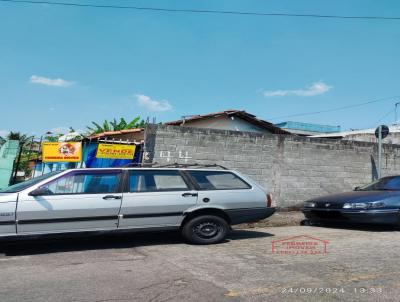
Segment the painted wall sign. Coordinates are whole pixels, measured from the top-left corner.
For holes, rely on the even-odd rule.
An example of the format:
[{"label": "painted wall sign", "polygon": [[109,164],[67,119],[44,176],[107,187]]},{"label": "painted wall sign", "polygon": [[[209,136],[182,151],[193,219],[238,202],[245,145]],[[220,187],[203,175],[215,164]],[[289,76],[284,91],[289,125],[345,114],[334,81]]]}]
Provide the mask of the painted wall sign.
[{"label": "painted wall sign", "polygon": [[[175,152],[167,151],[160,151],[160,158],[166,158],[167,162],[169,162],[176,156]],[[180,159],[184,159],[185,161],[186,164],[188,160],[192,158],[192,157],[189,156],[189,152],[187,151],[182,151],[180,150],[178,154],[178,158]]]},{"label": "painted wall sign", "polygon": [[136,148],[136,145],[111,144],[99,143],[101,144],[98,144],[96,156],[97,158],[126,159],[133,159],[134,157],[135,152]]},{"label": "painted wall sign", "polygon": [[42,145],[42,162],[80,162],[82,159],[82,146],[81,142],[43,142]]}]

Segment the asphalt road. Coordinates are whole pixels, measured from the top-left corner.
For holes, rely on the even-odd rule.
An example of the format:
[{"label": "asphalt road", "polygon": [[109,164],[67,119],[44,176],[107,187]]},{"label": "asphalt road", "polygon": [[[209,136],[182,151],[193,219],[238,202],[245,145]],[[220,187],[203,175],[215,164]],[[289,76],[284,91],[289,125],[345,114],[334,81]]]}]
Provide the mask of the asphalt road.
[{"label": "asphalt road", "polygon": [[[398,259],[400,252],[400,232],[393,229],[349,229],[298,226],[233,231],[226,243],[210,246],[193,246],[182,243],[179,236],[172,233],[146,234],[136,234],[90,238],[51,240],[41,240],[0,245],[0,302],[75,301],[83,302],[106,301],[269,301],[397,301],[400,293],[400,265]],[[282,254],[272,253],[272,241],[299,235],[306,235],[327,241],[327,254]],[[283,252],[290,247],[281,244],[277,251]],[[315,240],[300,237],[296,241]]]}]

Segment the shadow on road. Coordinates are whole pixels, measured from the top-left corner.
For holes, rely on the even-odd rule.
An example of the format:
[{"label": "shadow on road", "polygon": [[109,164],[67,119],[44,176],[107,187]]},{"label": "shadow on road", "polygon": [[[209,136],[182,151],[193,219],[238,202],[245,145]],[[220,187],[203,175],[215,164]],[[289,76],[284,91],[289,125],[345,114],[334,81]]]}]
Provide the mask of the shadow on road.
[{"label": "shadow on road", "polygon": [[269,233],[257,231],[253,229],[249,230],[250,229],[244,230],[246,229],[241,229],[237,230],[233,230],[228,237],[228,240],[241,240],[257,238],[261,238],[274,236],[274,235]]},{"label": "shadow on road", "polygon": [[[19,256],[43,254],[69,252],[95,250],[120,249],[157,245],[185,244],[179,232],[159,232],[157,233],[142,233],[120,234],[105,234],[87,237],[80,236],[57,238],[38,238],[0,243],[0,254],[7,256]],[[269,237],[274,235],[268,233],[249,230],[233,230],[224,243],[234,240],[243,240],[255,238]]]}]

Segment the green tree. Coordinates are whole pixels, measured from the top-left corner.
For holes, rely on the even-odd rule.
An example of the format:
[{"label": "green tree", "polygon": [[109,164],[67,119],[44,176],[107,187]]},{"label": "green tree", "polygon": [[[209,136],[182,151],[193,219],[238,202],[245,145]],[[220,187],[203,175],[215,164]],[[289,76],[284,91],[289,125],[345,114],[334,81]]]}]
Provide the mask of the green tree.
[{"label": "green tree", "polygon": [[44,138],[45,141],[52,142],[58,142],[58,139],[64,134],[58,134],[46,133],[46,136]]},{"label": "green tree", "polygon": [[6,138],[9,140],[16,140],[20,142],[21,146],[25,145],[31,142],[33,138],[33,136],[29,136],[20,132],[15,132],[11,131],[7,136]]},{"label": "green tree", "polygon": [[[26,176],[27,174],[28,176],[31,171],[31,170],[28,165],[29,160],[33,159],[35,155],[34,152],[29,151],[32,147],[34,143],[33,141],[34,137],[26,134],[22,134],[21,132],[17,132],[11,131],[6,137],[7,140],[14,140],[19,141],[20,145],[20,160],[17,167],[18,171],[25,171]],[[1,139],[4,140],[4,138]]]},{"label": "green tree", "polygon": [[122,130],[138,128],[142,128],[146,127],[147,123],[138,116],[128,123],[124,118],[120,118],[120,121],[117,121],[115,118],[111,121],[103,120],[105,121],[101,124],[94,122],[93,121],[91,126],[87,126],[88,131],[89,129],[90,134],[96,134],[104,132],[113,131],[118,131]]}]

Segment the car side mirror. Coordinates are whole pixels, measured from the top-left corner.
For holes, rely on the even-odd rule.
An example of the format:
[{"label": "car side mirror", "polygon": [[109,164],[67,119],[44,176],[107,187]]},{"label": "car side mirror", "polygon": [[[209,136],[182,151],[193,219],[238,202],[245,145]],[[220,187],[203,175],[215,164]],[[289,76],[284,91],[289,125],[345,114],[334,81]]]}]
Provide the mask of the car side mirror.
[{"label": "car side mirror", "polygon": [[354,189],[354,191],[358,191],[360,187],[358,186],[357,185]]},{"label": "car side mirror", "polygon": [[38,196],[48,195],[49,192],[47,188],[43,187],[40,187],[30,192],[28,195],[31,196],[35,197]]}]

